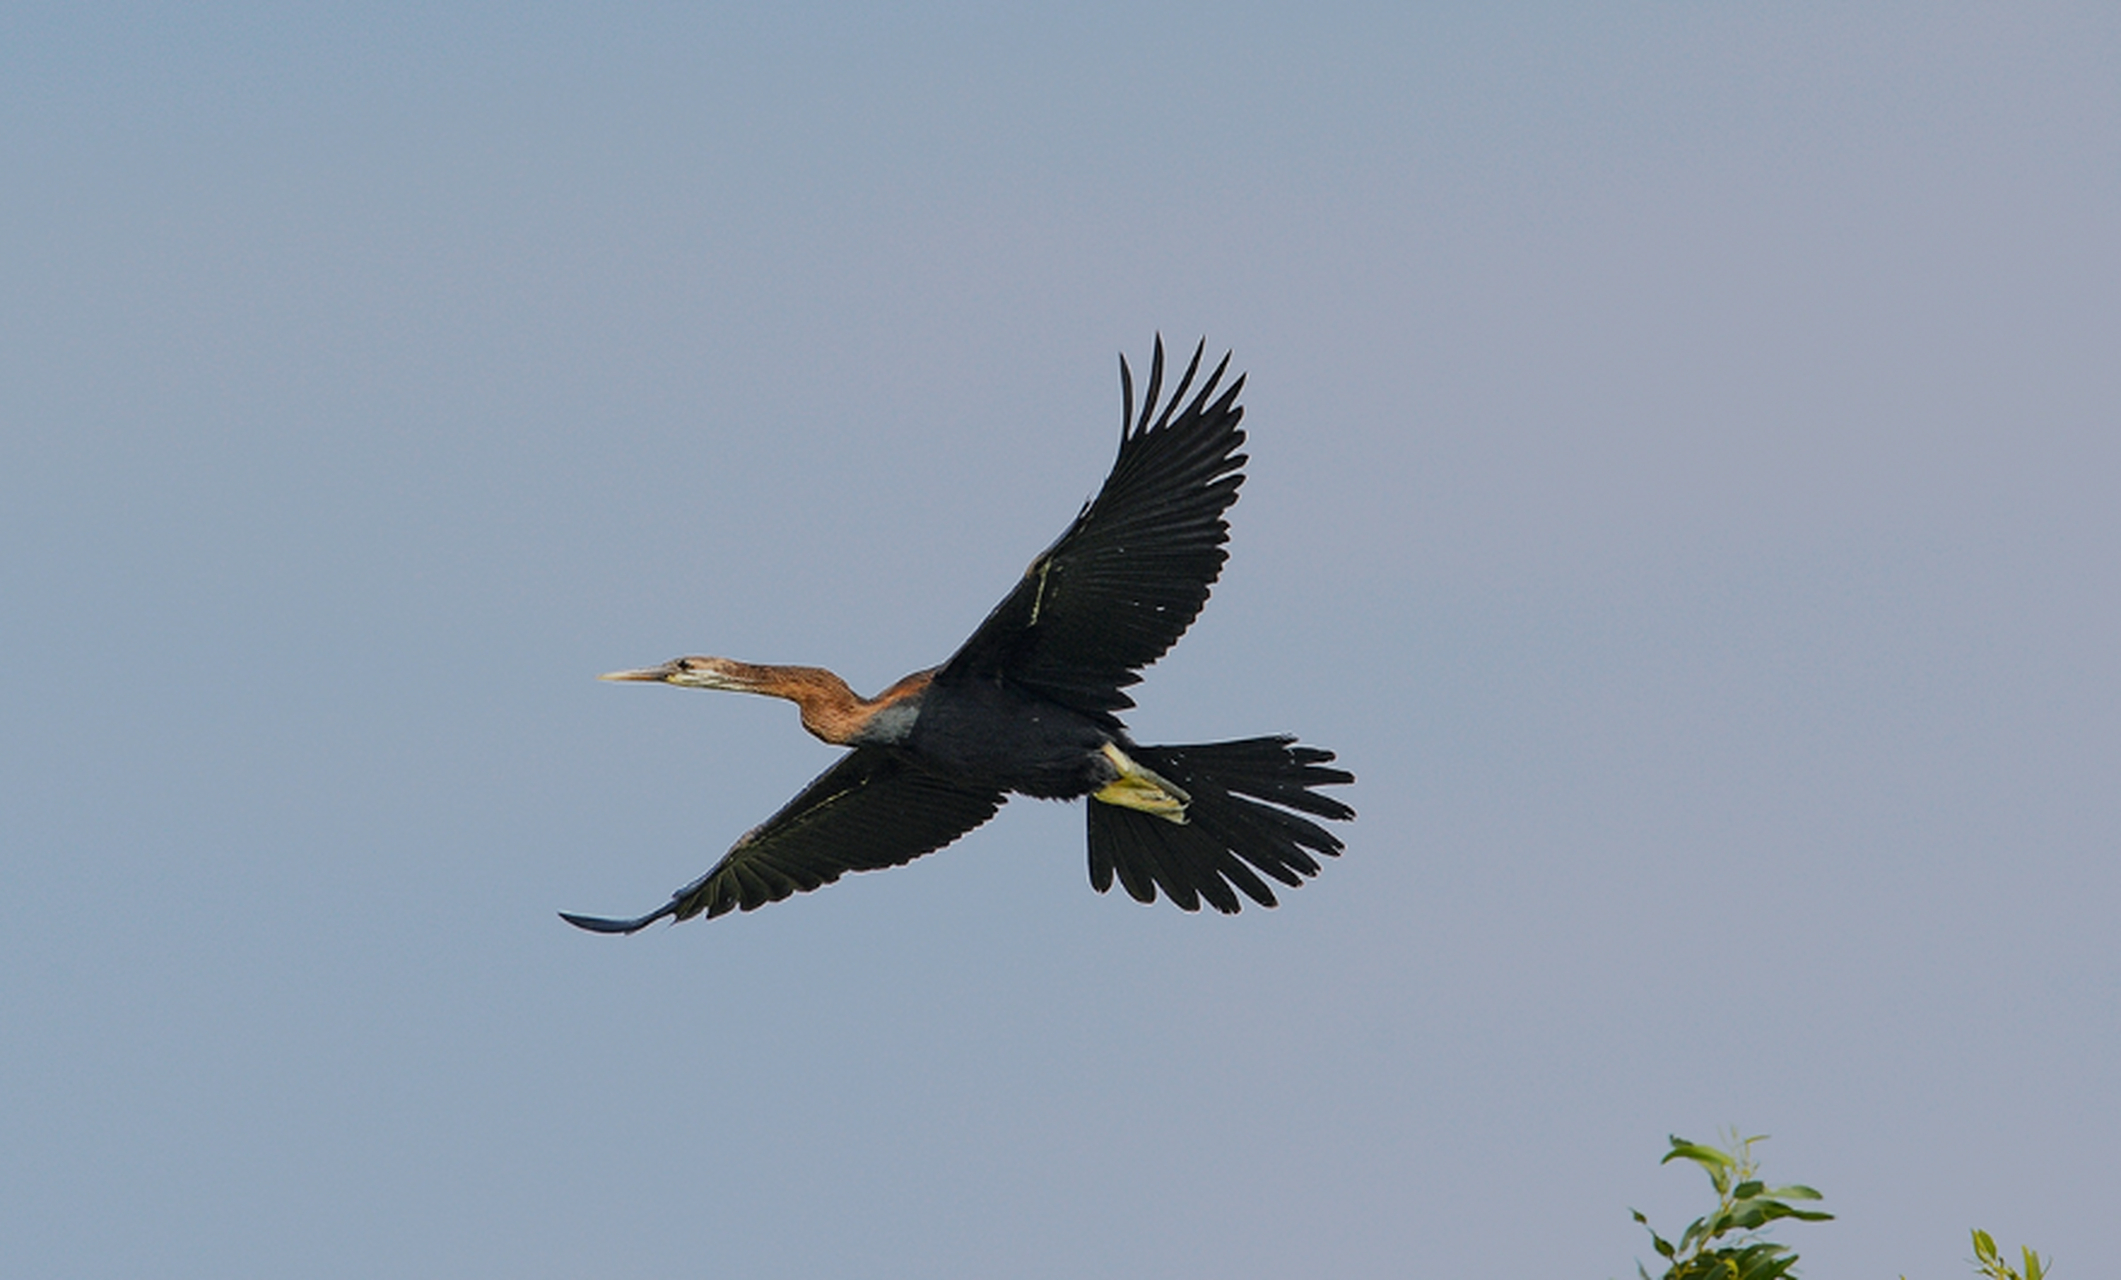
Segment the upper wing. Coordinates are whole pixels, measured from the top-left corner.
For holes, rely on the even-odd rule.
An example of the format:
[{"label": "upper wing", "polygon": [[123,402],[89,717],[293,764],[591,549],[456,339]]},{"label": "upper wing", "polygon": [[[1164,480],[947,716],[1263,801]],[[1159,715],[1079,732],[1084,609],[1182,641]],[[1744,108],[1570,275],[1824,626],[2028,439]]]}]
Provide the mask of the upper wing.
[{"label": "upper wing", "polygon": [[946,845],[990,818],[1004,800],[1000,791],[968,786],[920,769],[879,748],[861,747],[848,753],[768,820],[744,834],[709,872],[674,895],[661,909],[635,919],[617,920],[561,913],[569,923],[595,932],[630,933],[668,915],[683,921],[703,913],[712,918],[737,907],[746,911],[833,882],[844,873],[897,866]]},{"label": "upper wing", "polygon": [[1198,615],[1226,557],[1227,525],[1223,517],[1242,483],[1241,376],[1210,402],[1230,360],[1227,354],[1189,404],[1185,402],[1205,348],[1202,342],[1169,401],[1158,411],[1164,352],[1159,336],[1140,418],[1134,418],[1132,375],[1122,358],[1123,435],[1116,463],[1097,495],[940,671],[937,679],[1002,677],[1089,713],[1108,713],[1134,705],[1121,689],[1139,681],[1138,671],[1169,650]]}]

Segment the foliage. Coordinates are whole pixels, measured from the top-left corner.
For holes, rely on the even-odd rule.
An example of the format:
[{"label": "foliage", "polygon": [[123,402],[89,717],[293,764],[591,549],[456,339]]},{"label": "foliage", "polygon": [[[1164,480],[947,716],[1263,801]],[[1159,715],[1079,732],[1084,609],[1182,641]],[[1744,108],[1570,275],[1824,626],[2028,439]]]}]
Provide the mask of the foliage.
[{"label": "foliage", "polygon": [[2031,1247],[2022,1248],[2023,1272],[2013,1268],[2004,1260],[1993,1239],[1987,1232],[1976,1229],[1971,1233],[1976,1256],[1975,1260],[1979,1274],[1992,1280],[2042,1280],[2049,1275],[2048,1266]]},{"label": "foliage", "polygon": [[[1782,1217],[1815,1222],[1834,1217],[1823,1210],[1798,1208],[1788,1201],[1819,1201],[1820,1193],[1801,1184],[1769,1188],[1759,1178],[1751,1147],[1765,1136],[1741,1137],[1733,1130],[1728,1148],[1711,1147],[1671,1136],[1671,1149],[1660,1163],[1681,1159],[1697,1163],[1707,1174],[1719,1198],[1716,1210],[1690,1224],[1675,1244],[1658,1235],[1641,1212],[1633,1211],[1633,1218],[1650,1230],[1655,1250],[1671,1265],[1659,1280],[1789,1280],[1798,1256],[1785,1246],[1758,1237],[1760,1230]],[[2030,1247],[2022,1248],[2022,1270],[2007,1261],[1989,1233],[1978,1229],[1971,1232],[1977,1273],[1986,1280],[2049,1280],[2051,1260],[2044,1260]],[[1647,1270],[1638,1265],[1640,1280],[1653,1280]]]},{"label": "foliage", "polygon": [[[1750,1148],[1764,1136],[1740,1138],[1733,1130],[1729,1149],[1714,1148],[1671,1136],[1671,1149],[1660,1163],[1681,1159],[1695,1162],[1707,1173],[1719,1199],[1715,1211],[1689,1224],[1676,1245],[1657,1234],[1639,1210],[1632,1216],[1650,1230],[1654,1248],[1671,1266],[1660,1280],[1781,1280],[1792,1275],[1797,1255],[1786,1247],[1757,1237],[1757,1232],[1778,1219],[1791,1218],[1803,1221],[1829,1220],[1834,1216],[1821,1210],[1798,1208],[1788,1201],[1820,1201],[1820,1192],[1801,1185],[1768,1188],[1760,1179]],[[1643,1280],[1652,1280],[1647,1270],[1637,1266]]]},{"label": "foliage", "polygon": [[2022,1248],[2023,1271],[2013,1268],[2002,1256],[1992,1237],[1985,1231],[1974,1229],[1972,1235],[1977,1273],[1988,1280],[2045,1280],[2050,1275],[2049,1262],[2042,1260],[2031,1247]]}]

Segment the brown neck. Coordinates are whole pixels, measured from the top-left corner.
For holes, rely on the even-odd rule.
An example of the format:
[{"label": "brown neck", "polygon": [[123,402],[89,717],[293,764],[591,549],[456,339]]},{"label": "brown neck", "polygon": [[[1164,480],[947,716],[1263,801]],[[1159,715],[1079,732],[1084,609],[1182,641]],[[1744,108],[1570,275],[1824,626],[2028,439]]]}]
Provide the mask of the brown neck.
[{"label": "brown neck", "polygon": [[933,671],[923,671],[901,679],[874,699],[860,698],[840,677],[826,669],[805,666],[749,664],[725,661],[724,671],[730,687],[796,702],[804,728],[823,741],[837,745],[851,745],[861,740],[880,712],[919,694],[928,684]]}]

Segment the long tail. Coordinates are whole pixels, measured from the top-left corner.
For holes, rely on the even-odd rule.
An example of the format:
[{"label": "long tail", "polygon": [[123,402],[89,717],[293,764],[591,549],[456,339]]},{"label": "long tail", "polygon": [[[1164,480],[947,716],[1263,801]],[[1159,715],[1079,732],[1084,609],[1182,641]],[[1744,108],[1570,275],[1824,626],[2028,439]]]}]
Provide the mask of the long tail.
[{"label": "long tail", "polygon": [[1094,888],[1108,891],[1115,874],[1132,898],[1153,903],[1159,888],[1180,908],[1195,912],[1203,899],[1225,914],[1240,911],[1239,891],[1262,906],[1275,907],[1276,898],[1259,873],[1294,888],[1321,869],[1313,855],[1338,856],[1342,841],[1294,810],[1332,820],[1353,819],[1353,808],[1312,788],[1353,782],[1352,773],[1325,765],[1335,758],[1331,751],[1296,744],[1293,737],[1275,736],[1201,745],[1150,747],[1129,744],[1127,750],[1136,760],[1185,790],[1188,796],[1184,823],[1132,808],[1088,800],[1089,871]]}]

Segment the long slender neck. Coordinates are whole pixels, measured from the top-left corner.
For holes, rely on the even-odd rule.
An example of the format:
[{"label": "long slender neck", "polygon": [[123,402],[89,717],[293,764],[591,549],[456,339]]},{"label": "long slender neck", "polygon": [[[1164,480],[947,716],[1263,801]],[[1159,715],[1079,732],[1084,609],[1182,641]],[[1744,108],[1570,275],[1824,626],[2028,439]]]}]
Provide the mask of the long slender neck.
[{"label": "long slender neck", "polygon": [[[829,670],[808,666],[751,664],[722,659],[716,660],[715,678],[707,686],[783,698],[797,703],[803,727],[821,740],[837,745],[853,745],[861,741],[899,738],[911,723],[912,703],[927,686],[933,671],[918,672],[899,681],[872,700],[858,697],[844,680]],[[906,715],[893,714],[901,707]]]}]

